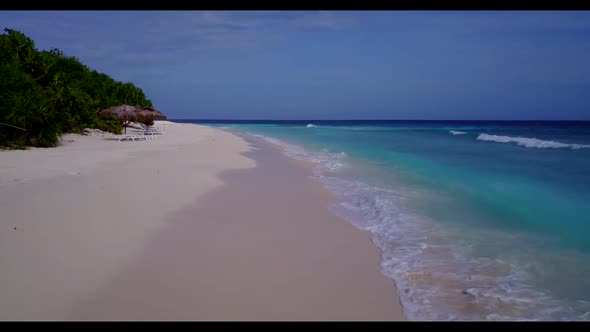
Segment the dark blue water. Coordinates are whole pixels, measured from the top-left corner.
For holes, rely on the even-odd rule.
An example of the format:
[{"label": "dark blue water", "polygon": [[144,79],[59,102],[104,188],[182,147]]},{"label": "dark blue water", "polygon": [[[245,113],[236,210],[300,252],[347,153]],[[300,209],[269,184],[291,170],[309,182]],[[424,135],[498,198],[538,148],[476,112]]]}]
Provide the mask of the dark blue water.
[{"label": "dark blue water", "polygon": [[229,128],[283,145],[287,155],[316,162],[315,178],[335,193],[340,202],[331,209],[360,228],[371,231],[374,241],[383,251],[382,272],[395,280],[407,317],[411,319],[447,320],[496,319],[590,320],[590,142],[590,122],[493,121],[185,121]]}]

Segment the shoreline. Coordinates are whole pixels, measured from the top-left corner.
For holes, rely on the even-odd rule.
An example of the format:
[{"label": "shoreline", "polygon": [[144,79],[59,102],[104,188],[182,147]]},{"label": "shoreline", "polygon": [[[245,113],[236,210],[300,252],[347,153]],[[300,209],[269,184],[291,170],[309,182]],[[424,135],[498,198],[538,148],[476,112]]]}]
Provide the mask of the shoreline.
[{"label": "shoreline", "polygon": [[[366,235],[371,245],[376,251],[379,259],[377,264],[379,274],[392,283],[393,289],[393,295],[395,302],[396,320],[401,320],[406,321],[405,313],[398,294],[398,289],[396,285],[396,281],[392,278],[384,274],[381,270],[381,260],[383,253],[382,249],[374,242],[372,235],[369,231],[361,229],[355,226],[350,222],[330,211],[329,214],[335,217],[339,220],[351,226],[357,231]],[[288,159],[294,166],[305,170],[305,175],[308,180],[314,175],[314,170],[316,169],[316,165],[310,161],[298,158],[290,157],[284,154],[285,147],[276,143],[256,137],[258,138],[254,138],[257,144],[268,146],[275,153],[279,153],[281,158]],[[326,205],[326,210],[338,201],[336,195],[332,192],[322,183],[320,181],[312,180],[312,182],[322,194],[328,198],[324,204]],[[253,140],[253,137],[237,132],[237,133],[231,130],[221,129],[227,132],[234,134],[244,139],[249,142]]]},{"label": "shoreline", "polygon": [[[0,206],[6,217],[0,235],[0,269],[7,272],[0,275],[0,290],[5,294],[0,302],[0,320],[404,320],[393,282],[379,271],[379,253],[369,236],[344,220],[330,214],[327,208],[331,198],[322,186],[305,177],[307,170],[279,153],[251,144],[233,133],[206,126],[160,122],[169,126],[166,136],[150,142],[108,142],[78,136],[79,142],[48,150],[16,152],[25,154],[4,157],[0,167]],[[282,181],[284,187],[272,187]]]}]

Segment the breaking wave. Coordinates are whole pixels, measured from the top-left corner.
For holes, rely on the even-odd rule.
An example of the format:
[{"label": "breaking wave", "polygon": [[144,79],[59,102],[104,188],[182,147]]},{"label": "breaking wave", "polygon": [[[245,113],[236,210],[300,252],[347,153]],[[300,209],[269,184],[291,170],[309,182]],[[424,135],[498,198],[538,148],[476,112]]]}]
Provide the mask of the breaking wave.
[{"label": "breaking wave", "polygon": [[458,135],[467,134],[467,132],[459,131],[450,130],[449,133],[453,135]]},{"label": "breaking wave", "polygon": [[493,135],[482,133],[477,137],[477,140],[486,141],[496,142],[501,143],[515,143],[520,146],[528,148],[566,148],[575,149],[590,148],[590,145],[574,144],[570,144],[553,141],[543,140],[534,138],[520,137],[516,137]]},{"label": "breaking wave", "polygon": [[428,217],[409,208],[411,202],[421,198],[423,192],[399,183],[394,186],[385,185],[374,185],[361,181],[349,179],[338,172],[348,163],[354,165],[344,152],[331,152],[327,150],[312,150],[271,137],[250,133],[247,134],[282,147],[283,153],[291,158],[308,161],[315,164],[313,179],[321,183],[337,197],[337,203],[329,207],[332,212],[357,227],[370,233],[373,243],[381,249],[381,272],[394,281],[406,318],[412,320],[444,321],[449,320],[590,320],[590,303],[584,301],[566,302],[545,291],[532,288],[535,272],[553,261],[541,262],[533,260],[535,252],[523,249],[518,256],[504,255],[493,258],[474,254],[477,244],[508,247],[531,239],[522,235],[489,230],[481,231],[441,225]]}]

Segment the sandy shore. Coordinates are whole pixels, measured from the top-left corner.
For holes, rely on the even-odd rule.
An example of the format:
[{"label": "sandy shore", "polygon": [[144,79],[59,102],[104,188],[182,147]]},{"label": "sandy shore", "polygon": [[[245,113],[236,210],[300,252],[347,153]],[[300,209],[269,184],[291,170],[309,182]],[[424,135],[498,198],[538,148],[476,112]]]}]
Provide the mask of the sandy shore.
[{"label": "sandy shore", "polygon": [[334,200],[320,185],[307,178],[309,170],[265,147],[254,147],[238,136],[210,127],[159,122],[157,126],[166,127],[167,133],[156,140],[144,142],[115,142],[96,136],[67,135],[59,148],[0,152],[0,320],[400,320],[402,315],[392,282],[379,273],[379,254],[367,235],[328,213],[327,206]]}]

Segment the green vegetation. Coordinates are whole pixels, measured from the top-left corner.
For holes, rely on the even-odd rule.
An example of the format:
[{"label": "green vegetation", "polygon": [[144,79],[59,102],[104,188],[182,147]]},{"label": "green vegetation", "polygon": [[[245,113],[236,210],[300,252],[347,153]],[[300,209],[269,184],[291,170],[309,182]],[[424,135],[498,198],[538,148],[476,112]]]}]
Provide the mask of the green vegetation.
[{"label": "green vegetation", "polygon": [[154,125],[154,118],[153,116],[143,115],[138,115],[135,120],[137,122],[144,124],[149,127]]},{"label": "green vegetation", "polygon": [[98,111],[113,106],[125,104],[139,106],[151,106],[151,101],[147,99],[142,90],[130,83],[117,82],[107,75],[90,69],[74,57],[67,56],[61,51],[55,48],[48,51],[36,50],[34,41],[20,32],[6,28],[0,38],[0,147],[21,148],[27,145],[47,147],[56,145],[61,134],[69,132],[79,132],[85,128],[95,128],[119,134],[123,123],[120,119],[100,117]]}]

